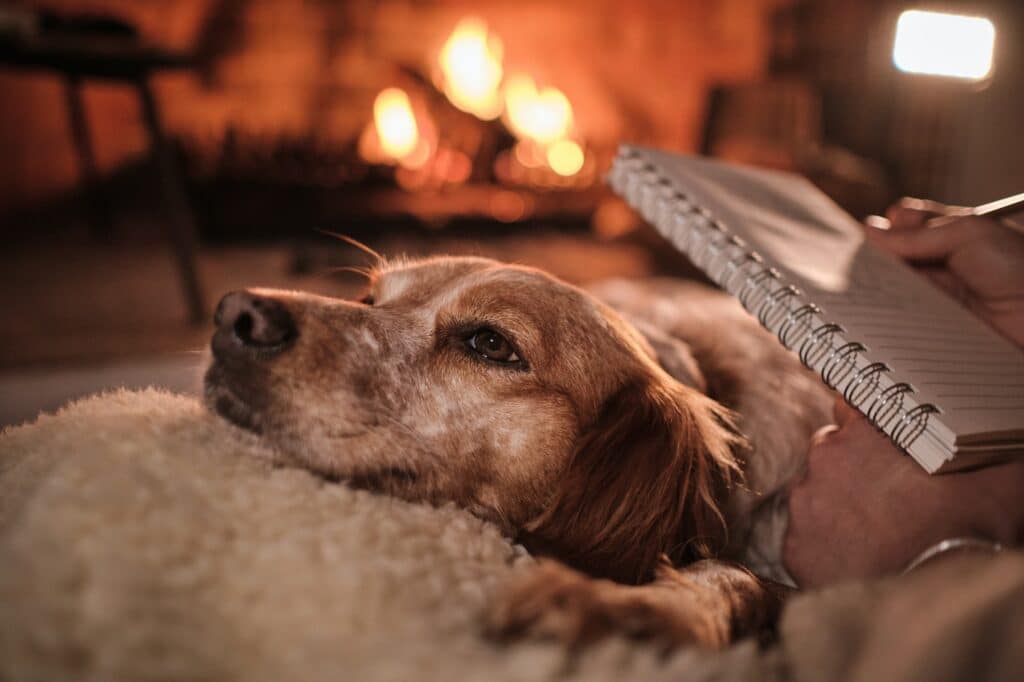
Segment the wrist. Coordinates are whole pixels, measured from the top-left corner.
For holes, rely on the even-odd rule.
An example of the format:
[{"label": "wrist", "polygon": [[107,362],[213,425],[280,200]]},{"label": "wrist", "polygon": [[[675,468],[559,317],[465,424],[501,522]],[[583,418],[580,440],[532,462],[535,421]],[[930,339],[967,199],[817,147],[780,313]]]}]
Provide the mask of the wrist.
[{"label": "wrist", "polygon": [[1024,459],[1016,457],[1009,461],[964,474],[977,476],[980,484],[974,496],[959,499],[961,503],[974,501],[981,515],[975,518],[970,530],[960,535],[986,538],[1006,546],[1017,546],[1024,537],[1024,505],[1019,502],[1024,499]]},{"label": "wrist", "polygon": [[1002,544],[981,538],[968,536],[948,538],[932,545],[916,556],[904,569],[901,573],[904,575],[944,557],[956,554],[971,553],[996,554],[1002,552],[1004,548]]}]

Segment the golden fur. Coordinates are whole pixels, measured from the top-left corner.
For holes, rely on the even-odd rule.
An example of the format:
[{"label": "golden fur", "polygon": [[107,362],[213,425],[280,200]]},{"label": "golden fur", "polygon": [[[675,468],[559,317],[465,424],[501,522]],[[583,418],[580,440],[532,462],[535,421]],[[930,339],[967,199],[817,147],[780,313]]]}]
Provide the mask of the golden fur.
[{"label": "golden fur", "polygon": [[[811,433],[826,420],[828,398],[790,356],[758,349],[767,339],[717,294],[695,289],[669,289],[654,299],[624,283],[607,286],[604,296],[631,317],[632,323],[596,297],[537,270],[476,258],[438,258],[379,264],[364,304],[289,292],[257,290],[223,302],[205,389],[208,404],[228,419],[262,434],[281,461],[410,500],[455,503],[490,521],[534,551],[563,563],[543,563],[495,603],[488,629],[499,636],[554,633],[572,643],[589,641],[611,631],[638,629],[673,643],[695,642],[715,647],[770,623],[780,592],[741,568],[715,558],[741,558],[761,503],[794,473]],[[475,333],[500,333],[509,360],[496,361],[474,348]],[[240,343],[238,334],[264,333],[264,343]],[[702,306],[690,319],[678,316],[696,301]],[[651,302],[669,302],[669,318]],[[586,612],[586,629],[574,626]]]}]

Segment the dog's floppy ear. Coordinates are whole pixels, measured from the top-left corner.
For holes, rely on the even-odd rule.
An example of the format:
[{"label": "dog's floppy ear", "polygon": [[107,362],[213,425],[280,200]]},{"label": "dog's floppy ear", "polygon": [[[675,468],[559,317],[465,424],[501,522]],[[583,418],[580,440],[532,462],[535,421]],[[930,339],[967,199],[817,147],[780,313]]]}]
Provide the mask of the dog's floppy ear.
[{"label": "dog's floppy ear", "polygon": [[627,320],[644,338],[654,351],[656,361],[668,374],[681,383],[702,392],[707,392],[707,382],[688,345],[682,341],[662,331],[653,325],[630,316]]},{"label": "dog's floppy ear", "polygon": [[676,563],[711,556],[725,545],[725,524],[717,504],[738,468],[731,449],[741,441],[732,429],[729,412],[709,398],[662,375],[627,384],[607,401],[594,425],[583,435],[550,505],[526,527],[523,540],[531,550],[556,557],[588,573],[630,584],[650,579],[662,553]]}]

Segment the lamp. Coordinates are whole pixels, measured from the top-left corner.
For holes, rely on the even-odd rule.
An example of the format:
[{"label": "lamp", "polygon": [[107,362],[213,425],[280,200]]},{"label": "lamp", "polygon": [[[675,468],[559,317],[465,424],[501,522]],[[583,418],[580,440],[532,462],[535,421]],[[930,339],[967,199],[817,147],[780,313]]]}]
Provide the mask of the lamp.
[{"label": "lamp", "polygon": [[977,81],[986,79],[992,71],[995,31],[993,23],[988,18],[920,10],[907,10],[898,17],[893,50],[893,62],[899,70],[910,73],[936,75]]}]

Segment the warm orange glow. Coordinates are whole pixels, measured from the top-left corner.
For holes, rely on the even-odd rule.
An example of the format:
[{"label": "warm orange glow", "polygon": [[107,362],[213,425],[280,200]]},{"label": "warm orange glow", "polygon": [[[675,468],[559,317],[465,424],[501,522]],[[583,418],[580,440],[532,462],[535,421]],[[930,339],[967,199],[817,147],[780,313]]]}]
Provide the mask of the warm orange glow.
[{"label": "warm orange glow", "polygon": [[528,140],[517,142],[513,149],[514,155],[519,164],[526,168],[536,168],[545,165],[545,159],[543,154],[543,150],[539,150],[535,144]]},{"label": "warm orange glow", "polygon": [[[454,106],[485,120],[491,120],[501,115],[509,131],[519,140],[502,165],[507,171],[513,158],[522,170],[549,168],[556,174],[565,177],[574,176],[583,169],[586,159],[585,153],[579,142],[575,141],[573,109],[566,95],[555,87],[539,88],[531,76],[521,73],[504,78],[502,43],[481,19],[470,17],[461,20],[446,41],[439,56],[440,69],[435,81]],[[452,172],[446,181],[457,183],[468,180],[467,172]],[[558,180],[547,173],[547,180]],[[464,171],[464,163],[456,169]]]},{"label": "warm orange glow", "polygon": [[568,98],[557,88],[550,87],[538,90],[532,78],[526,75],[519,74],[509,77],[504,89],[507,122],[514,133],[521,138],[531,139],[542,145],[548,145],[564,137],[570,132],[573,122],[573,111]]},{"label": "warm orange glow", "polygon": [[399,161],[414,152],[419,141],[419,131],[408,95],[400,88],[387,88],[377,95],[374,104],[374,122],[378,138],[385,155]]},{"label": "warm orange glow", "polygon": [[491,120],[501,115],[502,105],[499,88],[503,76],[502,55],[503,51],[500,39],[489,33],[486,24],[478,18],[466,18],[460,21],[444,45],[439,58],[443,76],[443,87],[446,95],[456,107],[485,120]]},{"label": "warm orange glow", "polygon": [[504,222],[514,222],[520,220],[525,217],[528,211],[527,203],[519,193],[508,191],[501,191],[494,194],[489,201],[489,210],[492,216],[498,220]]},{"label": "warm orange glow", "polygon": [[432,147],[422,133],[415,148],[407,155],[400,159],[401,165],[408,168],[417,169],[424,167],[430,159],[432,151]]},{"label": "warm orange glow", "polygon": [[582,169],[584,162],[584,153],[579,144],[570,140],[559,140],[550,146],[547,151],[547,160],[549,165],[557,174],[567,177],[575,175]]},{"label": "warm orange glow", "polygon": [[434,170],[442,182],[453,184],[462,184],[468,180],[472,171],[472,162],[466,154],[454,149],[443,148],[438,150],[434,166]]}]

